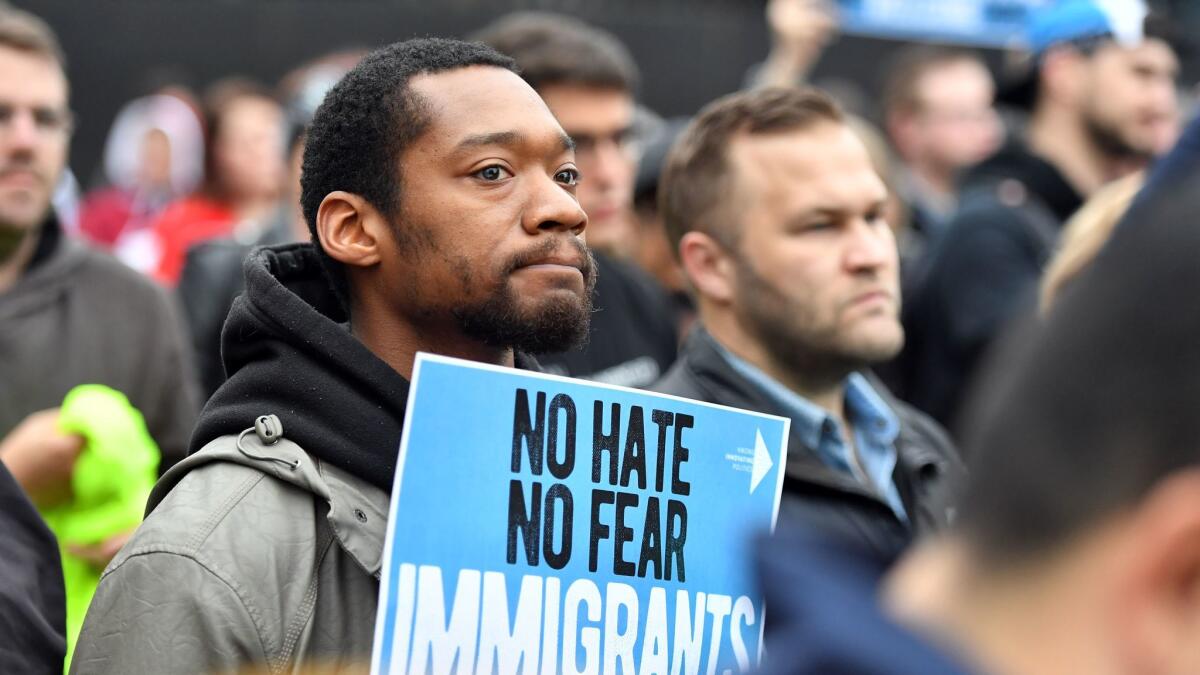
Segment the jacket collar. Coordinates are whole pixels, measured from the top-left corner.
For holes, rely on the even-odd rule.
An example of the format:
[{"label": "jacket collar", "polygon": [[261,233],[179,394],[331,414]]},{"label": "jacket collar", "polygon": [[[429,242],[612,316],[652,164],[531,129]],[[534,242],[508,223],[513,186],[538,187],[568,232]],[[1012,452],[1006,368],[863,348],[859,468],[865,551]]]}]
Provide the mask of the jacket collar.
[{"label": "jacket collar", "polygon": [[[709,399],[728,405],[784,417],[790,416],[773,399],[734,370],[720,352],[722,348],[701,324],[697,324],[681,349],[681,358]],[[927,447],[909,421],[910,415],[871,373],[862,373],[885,404],[901,422],[896,441],[898,468],[907,475],[924,476],[930,472],[941,474],[946,470],[946,459],[935,450]],[[851,477],[831,469],[817,456],[815,447],[793,426],[789,438],[789,448],[785,478],[879,500],[877,496]]]},{"label": "jacket collar", "polygon": [[327,520],[340,546],[369,574],[379,577],[385,544],[390,501],[389,494],[366,480],[312,455],[285,436],[271,444],[264,444],[253,432],[219,437],[171,468],[154,487],[148,500],[147,513],[151,512],[185,475],[199,466],[217,462],[229,462],[251,467],[313,495],[328,504]]},{"label": "jacket collar", "polygon": [[318,462],[318,469],[328,489],[328,502],[330,507],[327,517],[330,526],[341,547],[368,573],[377,578],[380,574],[385,545],[390,504],[389,494],[377,487],[329,463]]}]

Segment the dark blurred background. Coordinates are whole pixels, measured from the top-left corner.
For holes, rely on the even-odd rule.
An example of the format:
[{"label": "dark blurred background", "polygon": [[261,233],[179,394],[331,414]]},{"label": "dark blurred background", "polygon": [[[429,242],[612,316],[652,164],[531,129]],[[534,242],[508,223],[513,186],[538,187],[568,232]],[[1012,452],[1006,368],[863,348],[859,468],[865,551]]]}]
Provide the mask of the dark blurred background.
[{"label": "dark blurred background", "polygon": [[[78,123],[72,146],[71,165],[85,187],[95,184],[104,140],[119,106],[168,82],[180,82],[198,90],[220,77],[238,72],[270,84],[303,61],[343,47],[371,47],[418,35],[461,36],[510,11],[521,9],[553,10],[578,16],[614,32],[632,51],[644,76],[640,100],[663,116],[688,115],[715,97],[739,88],[750,66],[764,58],[768,50],[763,0],[410,0],[16,0],[12,4],[38,13],[56,29],[68,56],[73,105]],[[843,79],[871,90],[877,87],[881,68],[900,41],[844,34],[822,57],[812,79],[820,84]],[[1179,19],[1186,32],[1200,35],[1200,1],[1166,0],[1154,4]],[[1198,65],[1195,53],[1184,55],[1186,83],[1196,80]],[[988,62],[999,65],[1000,53],[992,49]],[[931,0],[930,6],[957,0]]]}]

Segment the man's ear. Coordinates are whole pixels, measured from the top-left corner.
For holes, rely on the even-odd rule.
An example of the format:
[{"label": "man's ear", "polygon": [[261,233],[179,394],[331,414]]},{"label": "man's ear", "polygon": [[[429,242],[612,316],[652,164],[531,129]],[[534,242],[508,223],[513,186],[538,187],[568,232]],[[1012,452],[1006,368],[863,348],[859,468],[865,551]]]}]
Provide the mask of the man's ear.
[{"label": "man's ear", "polygon": [[1118,626],[1114,638],[1122,642],[1121,654],[1132,672],[1159,673],[1200,673],[1200,472],[1199,468],[1179,472],[1161,481],[1138,506],[1129,525],[1123,579],[1114,579],[1118,594]]},{"label": "man's ear", "polygon": [[388,226],[381,213],[361,196],[343,191],[335,191],[326,195],[318,208],[316,220],[316,232],[322,247],[333,259],[352,267],[368,267],[379,263],[381,257],[379,247]]},{"label": "man's ear", "polygon": [[717,240],[705,233],[693,230],[684,234],[679,243],[679,254],[682,267],[700,298],[720,304],[728,304],[733,302],[736,292],[736,269],[735,262],[730,254]]}]

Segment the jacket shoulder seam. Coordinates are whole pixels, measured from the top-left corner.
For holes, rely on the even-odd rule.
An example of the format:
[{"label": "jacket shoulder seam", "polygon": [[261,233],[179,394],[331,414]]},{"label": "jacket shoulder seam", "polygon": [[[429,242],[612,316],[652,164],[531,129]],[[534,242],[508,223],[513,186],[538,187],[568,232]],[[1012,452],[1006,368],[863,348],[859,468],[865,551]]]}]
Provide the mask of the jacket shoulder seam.
[{"label": "jacket shoulder seam", "polygon": [[266,474],[256,473],[245,478],[237,488],[229,492],[218,508],[214,509],[205,521],[203,525],[197,529],[189,543],[192,550],[198,551],[204,543],[221,522],[233,509],[255,486],[261,482]]},{"label": "jacket shoulder seam", "polygon": [[278,671],[282,672],[285,665],[291,660],[295,647],[303,628],[309,621],[315,608],[320,579],[320,570],[326,556],[331,549],[335,538],[331,529],[319,549],[320,553],[317,558],[315,566],[316,571],[309,583],[309,587],[293,621],[285,636],[278,663]]},{"label": "jacket shoulder seam", "polygon": [[254,627],[260,650],[266,664],[271,662],[264,637],[266,633],[260,612],[248,601],[241,587],[232,576],[226,573],[211,561],[196,554],[194,550],[166,544],[138,546],[121,562],[104,573],[104,578],[114,573],[128,562],[136,557],[149,557],[155,554],[159,554],[190,561],[227,587],[234,596]]}]

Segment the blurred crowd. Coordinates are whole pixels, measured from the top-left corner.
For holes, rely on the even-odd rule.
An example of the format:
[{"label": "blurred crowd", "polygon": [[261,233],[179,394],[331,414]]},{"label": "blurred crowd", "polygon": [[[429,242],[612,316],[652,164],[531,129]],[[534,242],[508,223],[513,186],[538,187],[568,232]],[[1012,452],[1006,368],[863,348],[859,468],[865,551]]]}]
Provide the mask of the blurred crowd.
[{"label": "blurred crowd", "polygon": [[[779,536],[761,555],[771,614],[768,668],[780,673],[1200,673],[1200,525],[1197,439],[1174,428],[1195,415],[1198,369],[1186,332],[1196,321],[1194,259],[1196,235],[1172,230],[1196,194],[1185,128],[1193,101],[1179,74],[1183,42],[1173,22],[1133,1],[1061,0],[1034,14],[1026,43],[997,73],[977,50],[936,44],[908,44],[878,70],[883,85],[810,82],[814,65],[837,34],[836,13],[820,0],[769,0],[765,15],[772,40],[765,58],[746,73],[745,86],[686,118],[664,118],[639,103],[639,64],[616,36],[567,15],[515,12],[461,38],[487,45],[486,53],[434,45],[407,52],[334,51],[266,84],[234,74],[199,91],[168,82],[125,104],[112,121],[103,156],[103,183],[79,188],[66,161],[73,126],[66,61],[50,27],[23,11],[0,7],[0,558],[0,671],[52,672],[67,658],[73,672],[229,672],[265,659],[269,666],[368,659],[373,615],[323,606],[329,622],[365,626],[366,655],[333,629],[249,654],[230,629],[311,631],[279,607],[245,622],[203,575],[155,566],[150,550],[212,562],[185,528],[217,532],[216,518],[188,515],[248,497],[229,491],[241,477],[205,475],[196,452],[250,457],[237,430],[255,428],[259,411],[280,414],[286,438],[385,497],[394,465],[354,453],[376,441],[342,429],[374,425],[369,413],[402,419],[413,346],[470,356],[501,353],[507,364],[787,416],[793,420]],[[471,282],[485,285],[496,267],[467,259],[488,237],[449,250],[438,235],[403,236],[392,249],[372,249],[373,186],[419,185],[421,130],[371,118],[371,107],[415,119],[454,109],[437,95],[410,109],[373,92],[386,66],[413,78],[508,64],[508,57],[572,142],[573,158],[552,176],[574,194],[583,215],[562,204],[528,231],[583,233],[589,253],[579,265],[589,299],[582,329],[550,303],[526,329],[520,304],[474,308]],[[277,571],[226,579],[244,604],[277,585],[281,608],[294,596]],[[377,367],[319,361],[350,335],[381,359]],[[390,282],[367,270],[411,250],[426,266]],[[212,606],[141,610],[188,586],[203,590]],[[459,207],[430,196],[398,206],[399,223]],[[238,546],[268,547],[253,518],[228,535]],[[417,324],[403,339],[380,338],[390,312]],[[326,590],[373,601],[371,576]],[[498,181],[518,170],[495,164],[471,174]],[[394,449],[400,422],[370,431]],[[306,311],[350,329],[331,336]],[[369,127],[377,145],[341,140]],[[313,431],[304,416],[340,418]],[[841,607],[836,621],[818,608]]]}]

